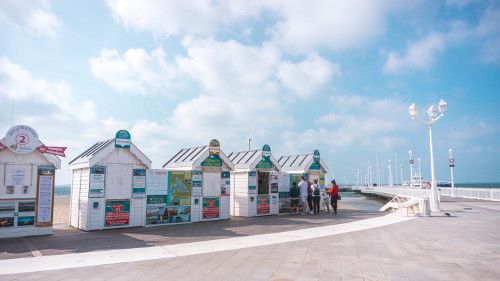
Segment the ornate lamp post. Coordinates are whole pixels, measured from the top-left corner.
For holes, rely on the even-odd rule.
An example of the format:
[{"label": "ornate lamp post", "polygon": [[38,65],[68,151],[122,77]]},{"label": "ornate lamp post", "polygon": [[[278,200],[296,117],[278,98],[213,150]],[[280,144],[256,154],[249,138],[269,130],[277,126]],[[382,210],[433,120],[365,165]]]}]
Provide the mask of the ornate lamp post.
[{"label": "ornate lamp post", "polygon": [[389,159],[389,163],[388,167],[389,173],[389,187],[393,187],[392,169],[391,167],[392,165],[392,161],[393,160]]},{"label": "ornate lamp post", "polygon": [[408,153],[410,158],[409,164],[410,163],[410,186],[411,188],[415,187],[413,185],[413,166],[414,160],[412,158],[413,153],[410,149]]},{"label": "ornate lamp post", "polygon": [[401,188],[403,184],[403,164],[400,164],[400,170],[401,184]]},{"label": "ornate lamp post", "polygon": [[453,151],[450,147],[449,152],[450,160],[449,158],[451,173],[451,183],[452,193],[452,197],[456,197],[456,190],[454,184],[454,176],[453,172],[454,164],[454,160],[452,156],[453,155]]},{"label": "ornate lamp post", "polygon": [[421,160],[420,158],[416,159],[418,160],[418,169],[419,167],[418,174],[418,179],[420,186],[420,188],[423,188],[422,183],[421,168]]},{"label": "ornate lamp post", "polygon": [[437,184],[435,176],[434,161],[433,147],[432,134],[432,125],[439,119],[443,116],[446,111],[447,104],[442,98],[438,105],[439,111],[441,114],[437,117],[437,111],[434,105],[431,105],[428,109],[428,114],[429,118],[428,121],[421,120],[416,118],[418,114],[418,107],[416,107],[414,103],[409,107],[409,113],[413,120],[418,120],[428,125],[429,127],[430,152],[431,164],[431,176],[432,180],[431,187],[431,211],[439,211],[439,206],[437,190]]}]

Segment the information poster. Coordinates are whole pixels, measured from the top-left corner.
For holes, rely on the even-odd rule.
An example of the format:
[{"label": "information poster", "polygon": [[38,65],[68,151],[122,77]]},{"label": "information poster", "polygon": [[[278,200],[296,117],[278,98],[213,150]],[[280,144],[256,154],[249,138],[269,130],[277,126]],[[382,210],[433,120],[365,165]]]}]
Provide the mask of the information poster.
[{"label": "information poster", "polygon": [[165,170],[159,170],[149,169],[151,170],[147,170],[147,176],[146,180],[147,192],[148,195],[166,195],[168,192],[168,178],[169,172]]},{"label": "information poster", "polygon": [[132,192],[132,198],[144,198],[146,195],[146,169],[133,169],[133,173]]},{"label": "information poster", "polygon": [[89,193],[89,197],[92,198],[103,198],[104,196],[105,182],[105,175],[106,167],[104,166],[94,166],[90,168],[89,190],[90,189]]},{"label": "information poster", "polygon": [[278,178],[278,173],[273,173],[271,174],[270,189],[270,193],[278,193],[279,188]]},{"label": "information poster", "polygon": [[203,198],[203,219],[210,219],[219,218],[220,206],[219,198],[215,197],[211,198]]},{"label": "information poster", "polygon": [[221,195],[224,196],[230,196],[230,173],[229,171],[225,171],[221,173]]},{"label": "information poster", "polygon": [[270,212],[270,196],[268,195],[258,195],[257,198],[257,214],[269,214]]},{"label": "information poster", "polygon": [[181,171],[171,171],[170,178],[168,193],[168,206],[178,206],[191,205],[191,193],[192,171],[185,172]]},{"label": "information poster", "polygon": [[9,202],[5,203],[0,203],[0,227],[13,227],[14,225],[14,221],[15,203],[13,202]]},{"label": "information poster", "polygon": [[202,195],[202,171],[199,171],[196,170],[192,171],[192,196],[195,197],[201,197]]},{"label": "information poster", "polygon": [[12,185],[19,185],[24,186],[25,184],[25,170],[23,169],[16,169],[12,170]]},{"label": "information poster", "polygon": [[38,192],[37,216],[37,223],[52,223],[52,211],[53,189],[53,184],[54,176],[50,175],[44,176],[46,175],[39,175]]},{"label": "information poster", "polygon": [[126,200],[115,200],[111,201],[106,201],[105,216],[105,226],[108,227],[128,225],[129,224],[130,210],[130,201]]},{"label": "information poster", "polygon": [[147,206],[159,206],[157,207],[163,206],[167,206],[168,195],[148,195],[147,198]]},{"label": "information poster", "polygon": [[251,194],[256,194],[257,179],[256,172],[257,171],[249,171],[248,174],[248,193]]},{"label": "information poster", "polygon": [[290,177],[290,188],[292,187],[294,182],[295,182],[297,186],[298,188],[298,186],[301,181],[301,177],[300,179],[301,175],[299,174],[291,174]]}]

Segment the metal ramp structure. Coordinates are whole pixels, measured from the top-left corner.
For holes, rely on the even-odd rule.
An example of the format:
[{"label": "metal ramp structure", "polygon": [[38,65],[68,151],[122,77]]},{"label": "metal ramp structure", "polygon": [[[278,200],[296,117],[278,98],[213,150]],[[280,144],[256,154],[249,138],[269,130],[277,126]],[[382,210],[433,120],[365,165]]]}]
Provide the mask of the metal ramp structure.
[{"label": "metal ramp structure", "polygon": [[382,207],[379,211],[400,211],[402,216],[419,215],[420,213],[420,198],[415,197],[403,196],[396,196],[390,201]]}]

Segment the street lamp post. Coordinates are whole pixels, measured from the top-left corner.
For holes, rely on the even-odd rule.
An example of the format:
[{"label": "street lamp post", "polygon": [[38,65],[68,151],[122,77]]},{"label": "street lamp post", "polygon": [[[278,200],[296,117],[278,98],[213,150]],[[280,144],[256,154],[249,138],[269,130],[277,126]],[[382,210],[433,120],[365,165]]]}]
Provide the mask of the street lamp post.
[{"label": "street lamp post", "polygon": [[428,121],[421,120],[416,118],[418,114],[418,107],[416,107],[414,103],[409,107],[409,113],[413,120],[417,119],[418,120],[428,125],[429,127],[429,134],[431,169],[431,177],[432,181],[431,186],[431,211],[439,211],[439,205],[437,189],[437,184],[435,176],[434,159],[433,149],[432,132],[432,125],[439,119],[444,116],[445,111],[446,113],[447,104],[442,98],[438,105],[439,112],[441,113],[438,117],[436,108],[432,104],[428,109],[428,114],[429,118]]},{"label": "street lamp post", "polygon": [[401,184],[401,188],[403,185],[403,164],[400,164],[400,170]]},{"label": "street lamp post", "polygon": [[389,187],[393,187],[392,169],[391,167],[392,165],[392,161],[393,160],[389,159],[389,163],[388,167],[389,173]]},{"label": "street lamp post", "polygon": [[409,164],[410,162],[410,187],[413,188],[414,188],[413,181],[413,166],[414,160],[412,158],[413,154],[412,150],[409,150],[408,154],[409,154],[410,159]]},{"label": "street lamp post", "polygon": [[423,188],[422,183],[421,168],[421,160],[422,159],[418,158],[418,169],[419,167],[418,174],[418,179],[420,186],[420,188]]},{"label": "street lamp post", "polygon": [[454,175],[453,170],[454,166],[453,151],[450,147],[449,152],[450,160],[449,158],[451,173],[451,183],[452,193],[452,197],[456,197],[456,192],[454,182]]},{"label": "street lamp post", "polygon": [[377,164],[377,186],[380,186],[381,185],[380,180],[380,164]]}]

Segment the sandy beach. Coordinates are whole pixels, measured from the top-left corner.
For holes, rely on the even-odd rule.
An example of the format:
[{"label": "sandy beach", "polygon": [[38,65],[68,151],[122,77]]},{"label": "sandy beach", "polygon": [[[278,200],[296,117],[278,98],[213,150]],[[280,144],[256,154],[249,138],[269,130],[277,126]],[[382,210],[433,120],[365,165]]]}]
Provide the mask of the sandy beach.
[{"label": "sandy beach", "polygon": [[[69,225],[70,201],[70,197],[54,197],[54,224],[64,224]],[[356,208],[340,204],[339,203],[338,208],[339,210],[343,209],[356,210]]]}]

